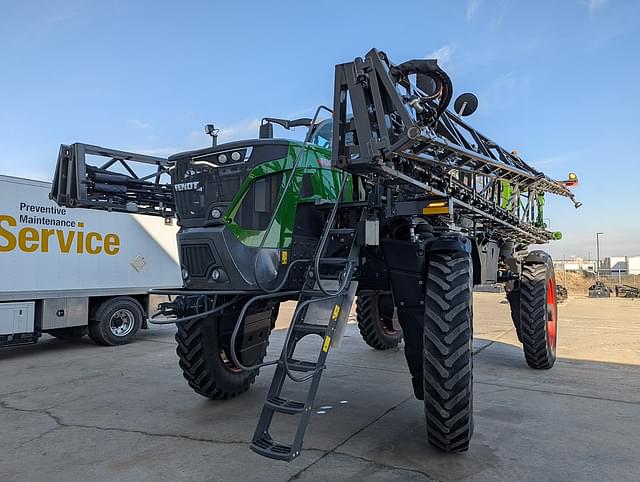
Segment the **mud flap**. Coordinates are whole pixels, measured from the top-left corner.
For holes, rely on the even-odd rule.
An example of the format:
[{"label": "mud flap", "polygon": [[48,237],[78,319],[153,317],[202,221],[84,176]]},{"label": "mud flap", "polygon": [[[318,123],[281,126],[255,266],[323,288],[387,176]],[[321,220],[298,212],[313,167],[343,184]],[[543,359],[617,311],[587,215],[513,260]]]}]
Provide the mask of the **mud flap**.
[{"label": "mud flap", "polygon": [[416,243],[398,240],[382,240],[382,247],[389,271],[393,295],[397,310],[398,320],[403,331],[405,357],[412,379],[413,388],[417,398],[423,399],[422,378],[423,322],[424,318],[425,272],[426,249],[427,241]]},{"label": "mud flap", "polygon": [[472,248],[470,240],[457,234],[446,234],[438,237],[430,237],[414,243],[400,240],[382,240],[382,246],[384,255],[389,271],[394,300],[397,309],[398,319],[404,334],[404,349],[408,367],[412,378],[412,383],[415,394],[418,399],[423,399],[423,372],[422,368],[423,352],[423,343],[427,266],[428,254],[433,251],[462,251],[471,253]]}]

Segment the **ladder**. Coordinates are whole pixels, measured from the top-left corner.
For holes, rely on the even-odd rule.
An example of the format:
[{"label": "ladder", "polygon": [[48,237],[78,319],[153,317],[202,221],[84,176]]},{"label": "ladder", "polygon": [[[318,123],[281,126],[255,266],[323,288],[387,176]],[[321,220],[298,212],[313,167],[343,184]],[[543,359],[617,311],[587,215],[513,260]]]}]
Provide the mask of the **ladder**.
[{"label": "ladder", "polygon": [[[351,308],[357,287],[357,281],[353,280],[359,254],[356,228],[333,228],[340,201],[340,195],[332,210],[316,249],[313,263],[309,266],[287,336],[250,446],[252,450],[260,455],[273,459],[291,461],[300,454],[305,432],[308,425],[329,349],[341,333],[336,334],[336,329],[345,324]],[[275,413],[299,417],[295,434],[290,444],[274,440],[270,432]],[[317,335],[323,339],[316,362],[295,359],[296,346],[306,335]],[[282,396],[287,379],[297,382],[311,381],[304,400],[290,400]],[[327,247],[330,243],[334,247],[341,245],[347,256],[327,256]],[[327,275],[321,275],[321,267],[333,272]]]}]

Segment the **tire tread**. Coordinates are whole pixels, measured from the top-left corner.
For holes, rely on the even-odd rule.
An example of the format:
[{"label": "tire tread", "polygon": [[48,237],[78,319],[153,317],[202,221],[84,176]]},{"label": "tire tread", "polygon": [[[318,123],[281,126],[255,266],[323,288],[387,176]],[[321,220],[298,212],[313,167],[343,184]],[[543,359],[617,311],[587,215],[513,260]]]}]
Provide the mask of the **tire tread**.
[{"label": "tire tread", "polygon": [[471,260],[467,252],[431,253],[427,281],[427,305],[425,309],[424,348],[423,366],[425,395],[424,400],[428,439],[431,444],[444,451],[451,452],[460,452],[468,449],[473,430],[472,387],[472,286]]},{"label": "tire tread", "polygon": [[555,361],[555,357],[548,347],[546,328],[546,296],[548,268],[547,264],[539,263],[524,263],[522,269],[522,274],[520,288],[520,335],[523,346],[526,361],[529,366],[536,369],[548,369],[552,367]]}]

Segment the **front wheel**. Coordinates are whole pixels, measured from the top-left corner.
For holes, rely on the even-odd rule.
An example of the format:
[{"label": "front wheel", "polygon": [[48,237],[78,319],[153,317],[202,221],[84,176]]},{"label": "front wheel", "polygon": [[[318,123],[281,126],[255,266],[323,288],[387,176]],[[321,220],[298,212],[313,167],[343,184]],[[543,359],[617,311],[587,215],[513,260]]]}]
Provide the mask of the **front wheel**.
[{"label": "front wheel", "polygon": [[[254,382],[259,370],[243,371],[233,363],[230,353],[230,332],[236,320],[236,312],[228,315],[216,315],[177,324],[176,341],[180,368],[190,387],[199,394],[210,399],[218,400],[232,398],[247,391]],[[246,315],[243,321],[245,338],[253,347],[253,355],[248,359],[242,358],[243,348],[236,345],[236,351],[242,364],[252,365],[261,363],[265,355],[270,331],[275,324],[278,312],[278,305],[267,310]],[[247,328],[248,324],[251,330],[250,334]]]},{"label": "front wheel", "polygon": [[428,267],[424,330],[423,366],[424,384],[424,405],[429,443],[446,452],[460,452],[468,449],[473,430],[472,387],[472,298],[473,278],[471,257],[465,252],[432,252],[430,256]]},{"label": "front wheel", "polygon": [[364,341],[373,348],[379,350],[385,350],[397,347],[402,337],[402,330],[394,328],[395,313],[395,309],[391,293],[382,293],[372,292],[358,295],[356,302],[356,311],[358,326],[359,330]]}]

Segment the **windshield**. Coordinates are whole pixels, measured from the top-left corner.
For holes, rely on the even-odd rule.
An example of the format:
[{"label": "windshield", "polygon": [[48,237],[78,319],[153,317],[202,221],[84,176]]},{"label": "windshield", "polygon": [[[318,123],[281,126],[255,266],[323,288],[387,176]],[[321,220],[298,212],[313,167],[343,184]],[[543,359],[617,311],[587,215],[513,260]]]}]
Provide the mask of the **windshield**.
[{"label": "windshield", "polygon": [[312,143],[326,149],[331,149],[332,143],[332,119],[328,119],[318,124],[313,133],[311,139]]},{"label": "windshield", "polygon": [[209,211],[214,207],[223,208],[233,199],[249,172],[249,168],[245,163],[224,167],[219,167],[205,164],[200,166],[188,161],[177,163],[176,176],[174,183],[177,213],[180,219],[198,219],[207,218]]}]

